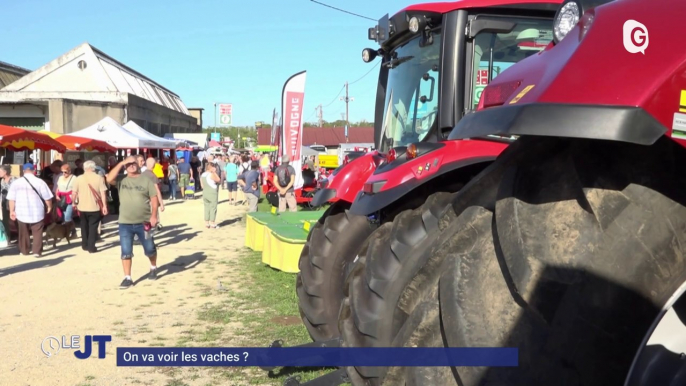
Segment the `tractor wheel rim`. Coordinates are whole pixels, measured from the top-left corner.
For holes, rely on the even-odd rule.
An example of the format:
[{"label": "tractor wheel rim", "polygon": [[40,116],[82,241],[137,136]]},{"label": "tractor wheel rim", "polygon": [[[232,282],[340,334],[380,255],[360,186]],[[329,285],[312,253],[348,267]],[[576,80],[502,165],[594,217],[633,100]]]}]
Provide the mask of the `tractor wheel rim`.
[{"label": "tractor wheel rim", "polygon": [[660,313],[655,319],[644,337],[640,347],[636,354],[624,384],[626,386],[641,386],[656,385],[673,386],[686,384],[686,282],[684,282],[668,300]]}]

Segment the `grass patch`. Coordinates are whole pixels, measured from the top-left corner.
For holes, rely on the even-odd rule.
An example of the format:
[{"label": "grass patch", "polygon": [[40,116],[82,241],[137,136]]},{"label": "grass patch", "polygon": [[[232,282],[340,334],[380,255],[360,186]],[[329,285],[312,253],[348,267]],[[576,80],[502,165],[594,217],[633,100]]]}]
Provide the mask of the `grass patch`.
[{"label": "grass patch", "polygon": [[[207,329],[183,334],[177,342],[177,346],[210,346],[218,342],[221,347],[227,344],[220,341],[224,325],[233,324],[227,335],[232,336],[232,346],[236,345],[235,339],[240,341],[240,346],[249,347],[267,347],[273,340],[282,339],[288,347],[311,341],[306,329],[300,320],[295,289],[295,275],[275,270],[261,264],[261,253],[245,249],[240,250],[240,257],[230,265],[236,265],[238,277],[245,278],[245,283],[239,291],[229,290],[219,293],[214,292],[213,297],[220,301],[213,304],[205,305],[198,313],[198,319],[212,324]],[[241,384],[280,384],[289,376],[300,376],[303,383],[327,373],[334,369],[286,369],[278,369],[270,374],[260,371],[246,371],[238,369],[216,369],[214,374],[225,382]]]},{"label": "grass patch", "polygon": [[93,380],[97,379],[95,378],[97,377],[90,375],[89,375],[84,378],[88,381]]},{"label": "grass patch", "polygon": [[115,337],[122,338],[126,338],[127,336],[127,331],[125,330],[119,330],[115,333]]},{"label": "grass patch", "polygon": [[189,386],[188,384],[180,380],[175,379],[167,381],[166,386]]},{"label": "grass patch", "polygon": [[112,324],[117,325],[121,325],[125,323],[122,321],[116,321]]},{"label": "grass patch", "polygon": [[236,314],[235,310],[231,308],[230,302],[223,302],[222,304],[216,305],[212,305],[198,313],[198,318],[201,320],[210,322],[215,323],[222,323],[226,324],[234,320]]}]

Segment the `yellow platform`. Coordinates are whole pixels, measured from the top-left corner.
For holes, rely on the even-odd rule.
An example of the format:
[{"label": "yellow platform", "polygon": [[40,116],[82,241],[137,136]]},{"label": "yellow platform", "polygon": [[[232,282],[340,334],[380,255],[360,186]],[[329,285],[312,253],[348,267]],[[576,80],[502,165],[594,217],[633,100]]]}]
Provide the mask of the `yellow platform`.
[{"label": "yellow platform", "polygon": [[[301,253],[305,243],[299,240],[290,240],[277,234],[276,232],[270,231],[268,240],[266,241],[262,256],[262,262],[275,269],[290,273],[298,273],[299,269],[298,265]],[[267,243],[270,246],[266,247]]]},{"label": "yellow platform", "polygon": [[314,212],[298,212],[294,213],[283,213],[279,215],[272,213],[251,213],[247,215],[246,224],[245,246],[262,253],[262,262],[271,267],[285,272],[294,273],[299,273],[298,262],[312,223],[318,221],[314,217],[322,214]]},{"label": "yellow platform", "polygon": [[255,216],[247,215],[246,225],[245,242],[245,246],[250,248],[255,251],[262,251],[264,246],[263,245],[263,239],[264,230],[268,228],[265,226],[265,222],[258,220]]}]

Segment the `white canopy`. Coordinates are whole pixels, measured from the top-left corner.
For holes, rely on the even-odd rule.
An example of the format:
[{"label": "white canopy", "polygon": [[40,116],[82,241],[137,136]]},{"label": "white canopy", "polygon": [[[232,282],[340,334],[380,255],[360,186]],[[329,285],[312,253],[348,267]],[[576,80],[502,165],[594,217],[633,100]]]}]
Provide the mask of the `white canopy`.
[{"label": "white canopy", "polygon": [[118,149],[159,148],[165,148],[157,146],[155,141],[135,135],[121,126],[113,118],[106,117],[98,122],[81,130],[69,134],[75,136],[100,140],[104,141]]},{"label": "white canopy", "polygon": [[135,135],[139,137],[145,138],[155,142],[157,145],[153,148],[175,149],[177,146],[177,142],[160,137],[156,136],[142,128],[133,121],[130,121],[123,125],[124,128]]}]

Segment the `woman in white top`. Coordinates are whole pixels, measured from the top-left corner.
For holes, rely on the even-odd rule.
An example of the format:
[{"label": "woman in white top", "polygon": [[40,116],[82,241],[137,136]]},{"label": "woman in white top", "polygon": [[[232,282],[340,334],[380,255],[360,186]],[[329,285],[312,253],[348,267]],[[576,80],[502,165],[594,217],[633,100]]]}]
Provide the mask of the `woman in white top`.
[{"label": "woman in white top", "polygon": [[211,162],[206,165],[206,171],[202,174],[200,179],[203,192],[204,213],[204,217],[206,224],[206,228],[218,228],[215,222],[218,202],[218,194],[220,178],[218,174],[218,166],[214,163]]},{"label": "woman in white top", "polygon": [[[57,181],[57,187],[55,192],[58,214],[62,218],[65,223],[72,221],[73,213],[72,190],[76,181],[76,177],[72,175],[70,165],[65,163],[61,167],[61,174]],[[60,202],[64,199],[67,205],[66,208],[60,208]]]}]

